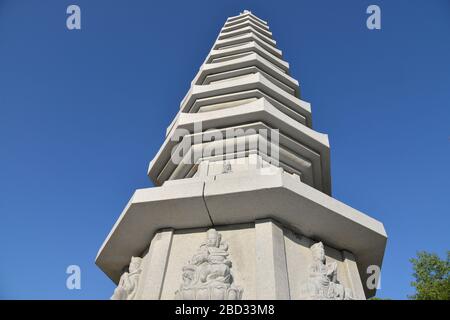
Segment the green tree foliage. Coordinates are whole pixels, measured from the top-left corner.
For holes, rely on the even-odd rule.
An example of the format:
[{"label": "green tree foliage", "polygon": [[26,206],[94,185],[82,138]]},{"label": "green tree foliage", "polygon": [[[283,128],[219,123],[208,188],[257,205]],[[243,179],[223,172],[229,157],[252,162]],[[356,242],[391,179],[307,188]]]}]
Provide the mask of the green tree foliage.
[{"label": "green tree foliage", "polygon": [[421,300],[450,300],[450,251],[448,251],[446,260],[440,259],[438,255],[433,253],[428,253],[423,251],[417,253],[417,258],[410,259],[414,271],[413,276],[416,280],[410,283],[416,289],[416,293],[408,298],[410,299]]}]

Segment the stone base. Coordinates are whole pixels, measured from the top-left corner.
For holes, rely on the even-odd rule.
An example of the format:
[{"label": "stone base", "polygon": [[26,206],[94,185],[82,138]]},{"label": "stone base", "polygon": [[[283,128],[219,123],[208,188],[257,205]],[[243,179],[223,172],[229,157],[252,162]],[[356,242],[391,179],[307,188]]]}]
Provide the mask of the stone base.
[{"label": "stone base", "polygon": [[[247,224],[241,224],[216,228],[228,246],[229,259],[232,263],[231,270],[233,284],[242,288],[242,299],[318,299],[322,297],[307,296],[303,289],[308,282],[312,256],[311,246],[316,241],[298,234],[270,219],[266,219]],[[175,299],[182,282],[183,268],[192,258],[205,240],[206,228],[177,230],[167,229],[156,233],[147,252],[142,257],[142,270],[135,298],[140,299]],[[354,299],[365,299],[365,295],[353,255],[346,251],[339,251],[329,246],[324,245],[325,253],[327,263],[337,262],[337,280],[342,286],[351,290]],[[226,295],[220,295],[224,300]],[[209,298],[214,299],[214,295]]]}]

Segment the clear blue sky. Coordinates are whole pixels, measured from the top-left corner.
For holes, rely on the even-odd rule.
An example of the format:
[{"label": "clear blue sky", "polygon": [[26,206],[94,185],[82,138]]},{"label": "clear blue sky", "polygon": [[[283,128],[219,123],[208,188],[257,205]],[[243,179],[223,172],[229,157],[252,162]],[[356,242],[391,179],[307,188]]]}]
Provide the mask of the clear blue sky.
[{"label": "clear blue sky", "polygon": [[[291,65],[291,74],[300,82],[303,99],[312,103],[314,129],[329,134],[331,148],[333,196],[383,222],[389,236],[383,268],[381,289],[377,296],[403,299],[412,292],[410,258],[419,250],[433,251],[443,256],[449,247],[450,173],[450,0],[343,1],[233,1],[146,1],[66,0],[40,1],[0,0],[0,298],[107,299],[113,291],[113,283],[93,264],[97,251],[134,190],[152,185],[146,175],[147,166],[163,141],[165,130],[177,111],[179,104],[227,17],[248,9],[268,21],[284,57]],[[366,7],[377,3],[382,9],[382,31],[369,31],[366,27]],[[82,9],[82,31],[66,30],[66,7],[77,3]],[[66,290],[66,266],[76,264],[82,268],[82,290]]]}]

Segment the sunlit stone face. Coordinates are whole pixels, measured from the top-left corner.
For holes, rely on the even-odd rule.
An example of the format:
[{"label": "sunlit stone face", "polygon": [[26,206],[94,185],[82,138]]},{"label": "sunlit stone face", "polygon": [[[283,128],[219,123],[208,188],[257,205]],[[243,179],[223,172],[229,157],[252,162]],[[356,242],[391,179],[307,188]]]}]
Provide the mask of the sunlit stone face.
[{"label": "sunlit stone face", "polygon": [[138,258],[133,257],[130,263],[129,268],[129,272],[133,272],[139,269],[141,260]]},{"label": "sunlit stone face", "polygon": [[325,254],[323,246],[315,246],[312,251],[313,259],[316,261],[324,262],[325,260]]},{"label": "sunlit stone face", "polygon": [[207,232],[207,245],[210,247],[217,247],[219,242],[219,240],[218,233],[213,229],[212,229]]}]

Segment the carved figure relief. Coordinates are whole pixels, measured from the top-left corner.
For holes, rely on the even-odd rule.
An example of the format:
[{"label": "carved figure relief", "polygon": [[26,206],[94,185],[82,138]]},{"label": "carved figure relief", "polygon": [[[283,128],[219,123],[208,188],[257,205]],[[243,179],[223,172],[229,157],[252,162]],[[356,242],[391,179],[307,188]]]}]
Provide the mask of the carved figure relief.
[{"label": "carved figure relief", "polygon": [[183,300],[241,300],[243,289],[234,285],[231,271],[232,263],[228,258],[228,244],[222,240],[221,234],[214,229],[209,229],[206,235],[206,239],[201,245],[190,261],[182,269],[182,283],[179,290],[175,293],[176,299]]},{"label": "carved figure relief", "polygon": [[141,265],[142,259],[139,257],[132,257],[129,265],[128,272],[124,272],[121,277],[119,281],[118,285],[114,292],[114,293],[110,299],[113,300],[134,300],[136,293],[141,272],[142,272]]},{"label": "carved figure relief", "polygon": [[337,263],[335,262],[326,264],[325,249],[321,241],[311,246],[313,261],[310,267],[308,279],[302,287],[302,293],[307,299],[314,300],[353,300],[351,289],[347,288],[340,284],[337,278]]},{"label": "carved figure relief", "polygon": [[232,171],[232,167],[230,162],[228,161],[224,161],[223,163],[222,174],[224,174],[231,173]]}]

